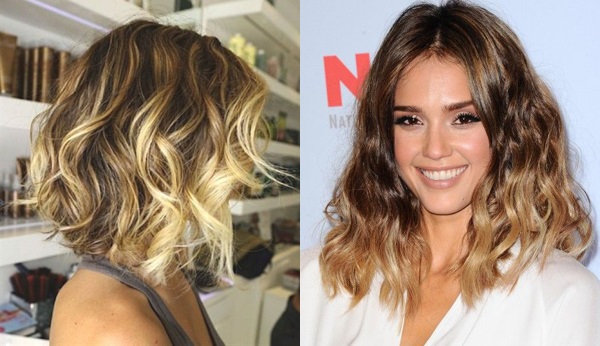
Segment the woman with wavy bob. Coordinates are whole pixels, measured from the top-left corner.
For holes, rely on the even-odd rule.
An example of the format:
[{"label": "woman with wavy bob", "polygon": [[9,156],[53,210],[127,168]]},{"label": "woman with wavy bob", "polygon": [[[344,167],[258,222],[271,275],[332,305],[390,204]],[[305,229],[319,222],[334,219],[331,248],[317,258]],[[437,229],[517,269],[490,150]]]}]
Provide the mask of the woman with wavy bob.
[{"label": "woman with wavy bob", "polygon": [[422,3],[409,8],[395,21],[377,52],[359,98],[352,153],[325,212],[332,226],[321,249],[302,254],[302,344],[309,345],[593,345],[600,343],[600,284],[597,278],[576,260],[583,258],[593,239],[586,193],[579,188],[570,172],[565,131],[559,107],[547,86],[535,72],[513,30],[485,8],[451,0],[439,6]]},{"label": "woman with wavy bob", "polygon": [[261,157],[264,148],[254,139],[265,131],[261,113],[268,91],[264,82],[251,68],[212,37],[202,36],[192,31],[140,19],[115,29],[92,45],[75,64],[51,108],[35,119],[36,136],[32,150],[33,199],[40,214],[54,224],[54,235],[83,258],[80,269],[63,288],[57,298],[50,336],[52,345],[121,345],[222,345],[183,269],[195,261],[201,261],[214,275],[231,274],[232,230],[228,199],[243,186],[260,187],[251,171],[256,167],[268,175],[271,168]]}]

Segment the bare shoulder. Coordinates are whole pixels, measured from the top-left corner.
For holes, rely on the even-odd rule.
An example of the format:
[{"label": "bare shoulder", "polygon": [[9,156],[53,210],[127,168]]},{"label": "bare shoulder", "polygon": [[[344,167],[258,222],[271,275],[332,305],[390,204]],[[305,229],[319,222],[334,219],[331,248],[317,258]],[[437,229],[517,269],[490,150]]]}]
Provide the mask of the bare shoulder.
[{"label": "bare shoulder", "polygon": [[101,345],[169,345],[170,341],[160,321],[153,312],[144,295],[137,291],[107,276],[89,270],[81,269],[75,275],[61,290],[57,298],[53,314],[50,341],[54,345],[69,345],[74,344]]}]

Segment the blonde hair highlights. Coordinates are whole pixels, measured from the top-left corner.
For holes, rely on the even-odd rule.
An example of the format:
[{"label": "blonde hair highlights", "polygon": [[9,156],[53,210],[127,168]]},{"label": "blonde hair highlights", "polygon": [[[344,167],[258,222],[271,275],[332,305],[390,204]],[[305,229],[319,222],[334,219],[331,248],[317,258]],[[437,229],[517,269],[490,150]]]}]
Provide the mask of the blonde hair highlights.
[{"label": "blonde hair highlights", "polygon": [[[472,196],[472,217],[465,236],[466,254],[448,272],[460,275],[462,299],[472,307],[485,291],[497,287],[512,287],[526,268],[539,260],[542,264],[555,248],[581,259],[591,243],[592,231],[586,194],[575,182],[570,172],[567,145],[563,122],[556,100],[531,66],[517,37],[508,26],[486,9],[456,1],[450,1],[440,6],[419,4],[407,9],[393,24],[374,59],[359,100],[352,153],[325,212],[333,227],[327,235],[320,259],[323,281],[333,297],[342,290],[349,292],[355,305],[367,294],[376,275],[382,276],[380,299],[393,312],[401,312],[404,305],[409,316],[416,311],[420,301],[420,286],[431,264],[431,250],[423,233],[420,203],[400,177],[394,157],[393,136],[393,99],[396,85],[408,66],[416,59],[432,55],[461,64],[468,75],[473,102],[486,130],[492,150],[492,160],[487,174]],[[518,241],[522,247],[507,270],[501,270],[500,265],[511,256],[510,250]]]},{"label": "blonde hair highlights", "polygon": [[254,167],[268,174],[272,167],[261,157],[266,147],[259,147],[255,137],[266,136],[266,129],[261,113],[268,91],[264,82],[252,69],[212,37],[201,36],[191,31],[147,21],[136,21],[116,29],[90,47],[71,70],[52,107],[35,119],[33,131],[38,131],[32,150],[32,197],[40,214],[54,223],[53,236],[60,234],[62,241],[76,253],[105,256],[112,262],[129,268],[151,283],[164,283],[168,276],[200,256],[206,265],[217,274],[231,273],[232,233],[228,202],[232,194],[244,186],[261,186],[252,173]]}]

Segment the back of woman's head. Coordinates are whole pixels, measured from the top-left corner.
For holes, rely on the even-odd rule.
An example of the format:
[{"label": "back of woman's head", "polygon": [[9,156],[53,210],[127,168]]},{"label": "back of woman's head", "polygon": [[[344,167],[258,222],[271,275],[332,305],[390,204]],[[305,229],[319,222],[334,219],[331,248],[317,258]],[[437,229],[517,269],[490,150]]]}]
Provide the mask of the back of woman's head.
[{"label": "back of woman's head", "polygon": [[267,92],[264,82],[241,60],[222,46],[216,38],[199,35],[192,31],[141,20],[117,28],[91,46],[70,70],[65,84],[51,108],[37,118],[33,130],[38,132],[32,150],[33,198],[41,215],[52,221],[63,242],[78,254],[102,255],[119,264],[130,268],[149,281],[163,282],[167,274],[202,253],[204,262],[217,272],[229,268],[231,252],[231,223],[228,202],[232,192],[244,185],[255,186],[252,170],[255,165],[260,169],[268,169],[254,138],[263,131],[261,112]]},{"label": "back of woman's head", "polygon": [[[486,9],[459,1],[449,1],[441,5],[417,4],[404,11],[390,28],[374,59],[359,98],[353,152],[328,206],[328,215],[333,224],[321,257],[325,283],[334,289],[343,288],[352,293],[357,303],[366,293],[376,271],[381,271],[385,277],[381,297],[392,307],[398,307],[406,290],[409,314],[418,305],[419,282],[425,275],[419,268],[428,268],[431,258],[430,250],[422,231],[422,219],[419,201],[399,176],[394,151],[403,149],[394,147],[393,126],[394,95],[398,82],[414,62],[432,57],[460,64],[468,77],[472,100],[489,138],[492,158],[487,174],[475,190],[472,201],[473,214],[465,240],[468,253],[452,270],[461,273],[462,294],[468,304],[472,304],[484,291],[501,282],[514,283],[524,268],[539,256],[546,257],[555,247],[580,257],[590,244],[591,228],[587,212],[578,199],[579,191],[569,172],[566,138],[562,118],[557,103],[547,87],[535,72],[514,32],[501,20]],[[511,270],[505,275],[498,270],[498,264],[508,257],[510,249],[518,240],[521,244],[521,250]],[[360,268],[354,263],[364,263]]]}]

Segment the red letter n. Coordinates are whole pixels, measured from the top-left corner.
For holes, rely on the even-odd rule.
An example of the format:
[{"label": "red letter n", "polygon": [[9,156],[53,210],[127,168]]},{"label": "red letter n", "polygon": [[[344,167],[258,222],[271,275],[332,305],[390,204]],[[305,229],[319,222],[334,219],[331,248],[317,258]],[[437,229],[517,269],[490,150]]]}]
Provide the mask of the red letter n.
[{"label": "red letter n", "polygon": [[356,76],[341,62],[337,56],[324,56],[324,63],[327,95],[328,107],[342,106],[341,84],[344,84],[349,91],[356,97],[360,87],[367,73],[370,66],[369,53],[361,53],[355,55],[356,67],[357,72]]}]

